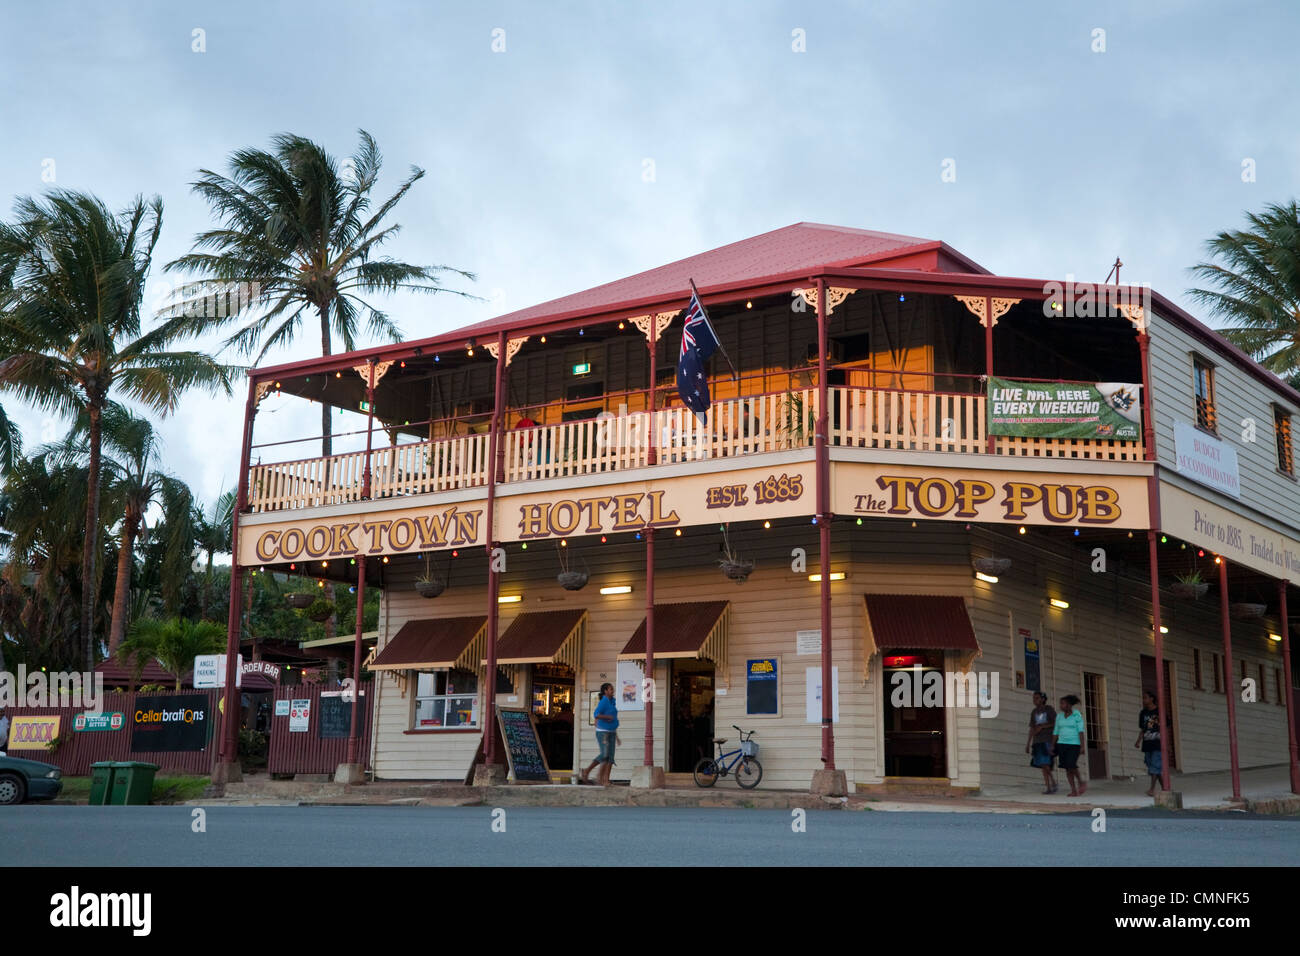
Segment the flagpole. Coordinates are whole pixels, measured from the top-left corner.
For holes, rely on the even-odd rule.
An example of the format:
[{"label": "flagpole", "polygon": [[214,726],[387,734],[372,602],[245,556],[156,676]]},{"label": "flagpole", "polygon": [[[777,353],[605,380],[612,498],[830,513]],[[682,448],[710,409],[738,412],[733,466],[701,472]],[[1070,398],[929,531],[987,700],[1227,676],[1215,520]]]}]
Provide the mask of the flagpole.
[{"label": "flagpole", "polygon": [[731,370],[734,381],[738,381],[738,373],[725,350],[717,333],[708,317],[707,310],[693,280],[689,279],[690,285],[693,293],[696,299],[700,304],[702,314],[712,333],[715,340],[718,344],[718,350],[723,356]]}]

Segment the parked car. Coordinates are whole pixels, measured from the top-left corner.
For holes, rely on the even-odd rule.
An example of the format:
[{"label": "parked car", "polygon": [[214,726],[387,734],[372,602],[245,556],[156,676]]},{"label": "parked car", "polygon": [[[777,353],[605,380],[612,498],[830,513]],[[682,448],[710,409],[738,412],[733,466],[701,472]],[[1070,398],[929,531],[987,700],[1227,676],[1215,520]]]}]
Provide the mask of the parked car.
[{"label": "parked car", "polygon": [[60,769],[45,763],[0,754],[0,806],[18,804],[28,800],[39,800],[52,799],[60,793],[63,785]]}]

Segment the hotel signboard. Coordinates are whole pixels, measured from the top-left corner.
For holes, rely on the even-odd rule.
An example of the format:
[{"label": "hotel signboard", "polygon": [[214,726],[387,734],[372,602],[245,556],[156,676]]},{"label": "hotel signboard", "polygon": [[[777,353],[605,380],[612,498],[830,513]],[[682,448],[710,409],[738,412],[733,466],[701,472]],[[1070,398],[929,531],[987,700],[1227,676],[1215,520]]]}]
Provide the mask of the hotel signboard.
[{"label": "hotel signboard", "polygon": [[832,500],[836,514],[952,521],[1140,529],[1150,527],[1146,478],[1139,475],[1110,475],[947,468],[867,463],[838,463],[833,473]]},{"label": "hotel signboard", "polygon": [[1177,471],[1194,481],[1234,497],[1240,497],[1240,476],[1236,451],[1227,443],[1208,433],[1182,422],[1174,422],[1176,462]]},{"label": "hotel signboard", "polygon": [[1160,486],[1161,530],[1203,548],[1224,556],[1231,562],[1247,567],[1266,575],[1300,585],[1300,541],[1269,528],[1163,481]]}]

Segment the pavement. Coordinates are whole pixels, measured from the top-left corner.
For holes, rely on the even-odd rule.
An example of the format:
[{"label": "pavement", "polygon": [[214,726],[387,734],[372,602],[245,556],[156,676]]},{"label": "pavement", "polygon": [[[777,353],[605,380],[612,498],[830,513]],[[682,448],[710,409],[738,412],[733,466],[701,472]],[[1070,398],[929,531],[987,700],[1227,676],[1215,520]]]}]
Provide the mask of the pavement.
[{"label": "pavement", "polygon": [[[900,812],[1052,814],[1107,809],[1152,809],[1156,801],[1144,794],[1148,779],[1091,781],[1083,797],[1069,797],[1064,787],[1054,795],[1043,795],[1038,785],[988,788],[974,795],[913,792],[854,793],[846,797],[818,797],[805,790],[740,789],[723,781],[709,790],[682,783],[652,790],[625,786],[519,785],[471,788],[454,782],[382,781],[358,785],[271,779],[260,775],[227,785],[224,792],[188,802],[194,806],[492,806],[722,808],[782,810],[799,809],[834,809]],[[1291,793],[1287,765],[1249,769],[1241,773],[1243,801],[1232,801],[1230,773],[1174,774],[1171,782],[1185,810],[1300,815],[1300,795]]]}]

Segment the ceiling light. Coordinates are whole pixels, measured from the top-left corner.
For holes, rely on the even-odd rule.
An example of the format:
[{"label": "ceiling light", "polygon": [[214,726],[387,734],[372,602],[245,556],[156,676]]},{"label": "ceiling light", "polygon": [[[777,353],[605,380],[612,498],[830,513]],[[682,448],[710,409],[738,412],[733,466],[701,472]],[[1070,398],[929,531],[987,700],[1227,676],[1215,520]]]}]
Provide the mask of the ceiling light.
[{"label": "ceiling light", "polygon": [[1282,642],[1282,636],[1278,634],[1274,633],[1269,633],[1267,638],[1271,641],[1276,642]]},{"label": "ceiling light", "polygon": [[522,599],[522,595],[515,594],[517,595],[507,595],[499,596],[497,600],[498,604],[508,604],[519,603]]},{"label": "ceiling light", "polygon": [[631,585],[623,585],[621,586],[610,586],[600,588],[599,593],[602,595],[611,595],[631,593],[632,589]]},{"label": "ceiling light", "polygon": [[[831,572],[829,580],[833,582],[843,580],[846,578],[845,572]],[[819,573],[809,574],[808,578],[810,582],[820,582],[823,576]]]},{"label": "ceiling light", "polygon": [[975,574],[976,579],[987,583],[994,584],[998,583],[998,576],[987,574],[983,572],[976,571]]},{"label": "ceiling light", "polygon": [[1063,600],[1052,598],[1049,601],[1050,605],[1056,608],[1064,610],[1070,607],[1069,603]]}]

